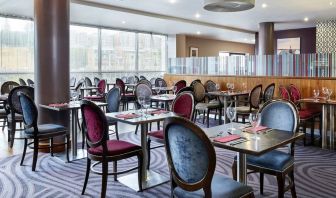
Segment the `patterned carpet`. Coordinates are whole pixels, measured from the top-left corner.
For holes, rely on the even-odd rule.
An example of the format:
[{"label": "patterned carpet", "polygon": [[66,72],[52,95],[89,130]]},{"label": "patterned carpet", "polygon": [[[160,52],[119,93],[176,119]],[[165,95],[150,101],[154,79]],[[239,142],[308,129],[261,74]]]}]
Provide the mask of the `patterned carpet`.
[{"label": "patterned carpet", "polygon": [[[82,187],[85,174],[86,160],[81,160],[70,163],[64,163],[56,158],[45,154],[40,154],[37,167],[37,172],[31,172],[31,164],[32,156],[30,152],[26,157],[25,164],[22,168],[19,164],[21,156],[19,155],[7,158],[0,161],[0,197],[8,198],[25,197],[51,197],[55,198],[62,197],[80,197]],[[295,172],[297,193],[298,197],[311,198],[327,198],[335,197],[336,191],[336,153],[314,147],[310,147],[296,146],[296,168]],[[136,198],[144,197],[148,198],[157,197],[170,197],[170,187],[169,183],[138,193],[127,187],[117,182],[114,182],[112,177],[108,177],[107,197],[125,198],[129,197]],[[254,188],[256,197],[277,197],[277,184],[275,178],[271,176],[265,176],[264,196],[259,195],[259,179],[257,174],[252,174],[248,176],[248,184]],[[216,172],[231,177],[231,165],[235,153],[221,149],[217,149],[217,165]],[[152,169],[163,174],[167,175],[168,171],[163,148],[152,150],[152,158],[151,165]],[[100,176],[91,173],[85,196],[82,197],[100,197],[101,181]],[[119,162],[119,168],[127,168],[136,164],[136,158]],[[139,143],[139,137],[131,133],[121,134],[121,139],[125,139]],[[286,193],[286,197],[291,197],[290,193]]]}]

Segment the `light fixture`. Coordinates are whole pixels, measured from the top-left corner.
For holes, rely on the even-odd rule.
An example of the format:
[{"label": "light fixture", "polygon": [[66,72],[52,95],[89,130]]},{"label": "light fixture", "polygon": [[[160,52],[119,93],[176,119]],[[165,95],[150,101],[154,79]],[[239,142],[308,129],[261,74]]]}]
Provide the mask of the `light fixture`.
[{"label": "light fixture", "polygon": [[126,21],[122,21],[122,24],[126,24]]},{"label": "light fixture", "polygon": [[304,19],[305,22],[308,22],[309,20],[308,16],[307,18],[306,16]]},{"label": "light fixture", "polygon": [[202,33],[199,31],[197,31],[197,35],[200,35]]},{"label": "light fixture", "polygon": [[176,2],[176,0],[170,0],[168,1],[172,4],[175,4]]},{"label": "light fixture", "polygon": [[333,4],[333,2],[331,0],[329,4],[330,4],[331,7]]},{"label": "light fixture", "polygon": [[262,5],[262,8],[266,8],[267,6],[266,2],[265,4],[264,2]]},{"label": "light fixture", "polygon": [[198,13],[196,13],[195,16],[195,18],[200,18],[201,15]]},{"label": "light fixture", "polygon": [[242,11],[252,9],[255,5],[255,0],[204,0],[204,9],[205,9],[209,11],[220,12],[231,12]]}]

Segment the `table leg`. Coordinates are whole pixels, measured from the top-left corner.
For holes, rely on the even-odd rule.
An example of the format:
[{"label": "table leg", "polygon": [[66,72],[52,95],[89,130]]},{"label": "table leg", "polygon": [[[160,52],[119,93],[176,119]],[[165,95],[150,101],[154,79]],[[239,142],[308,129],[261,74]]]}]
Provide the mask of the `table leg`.
[{"label": "table leg", "polygon": [[224,113],[223,111],[224,115],[224,124],[228,123],[227,122],[227,118],[226,114],[228,103],[227,98],[228,97],[224,96],[223,101],[224,106],[223,109]]},{"label": "table leg", "polygon": [[334,128],[335,130],[334,113],[335,113],[334,108],[335,110],[334,105],[330,105],[330,149],[333,150],[334,150],[334,135],[335,131]]},{"label": "table leg", "polygon": [[322,106],[322,147],[323,149],[327,149],[327,110],[328,112],[327,107],[327,105],[325,104],[323,105]]},{"label": "table leg", "polygon": [[83,100],[84,96],[84,89],[79,90],[81,91],[81,97]]},{"label": "table leg", "polygon": [[247,184],[247,177],[246,160],[246,154],[237,152],[237,181],[244,184]]}]

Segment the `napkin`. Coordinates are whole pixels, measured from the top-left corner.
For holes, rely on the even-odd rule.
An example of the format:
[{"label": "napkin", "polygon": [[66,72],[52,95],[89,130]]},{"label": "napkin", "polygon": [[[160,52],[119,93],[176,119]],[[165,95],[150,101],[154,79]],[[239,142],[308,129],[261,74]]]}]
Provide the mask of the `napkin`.
[{"label": "napkin", "polygon": [[154,114],[152,115],[157,114],[164,114],[170,112],[165,110],[160,109],[158,110],[152,110],[147,112],[147,114]]},{"label": "napkin", "polygon": [[216,138],[213,140],[216,142],[225,143],[235,140],[242,138],[238,135],[228,135],[228,136]]},{"label": "napkin", "polygon": [[68,103],[52,103],[54,104],[50,104],[47,106],[54,107],[64,107],[68,105]]},{"label": "napkin", "polygon": [[263,131],[264,130],[268,129],[268,127],[264,126],[258,126],[256,127],[252,128],[254,127],[245,128],[244,131],[250,133],[255,133],[255,132],[259,133]]},{"label": "napkin", "polygon": [[140,117],[140,115],[133,113],[129,113],[127,114],[119,114],[115,116],[118,118],[127,119],[131,119]]}]

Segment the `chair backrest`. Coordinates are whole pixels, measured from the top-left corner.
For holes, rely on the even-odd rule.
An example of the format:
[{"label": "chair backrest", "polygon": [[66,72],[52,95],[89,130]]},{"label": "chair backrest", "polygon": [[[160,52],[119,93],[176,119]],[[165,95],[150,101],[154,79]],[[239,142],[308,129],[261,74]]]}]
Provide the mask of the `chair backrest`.
[{"label": "chair backrest", "polygon": [[262,86],[261,84],[256,86],[251,90],[251,91],[249,95],[249,100],[250,108],[259,109],[260,99],[262,91]]},{"label": "chair backrest", "polygon": [[139,78],[138,76],[134,76],[134,83],[138,83],[140,79]]},{"label": "chair backrest", "polygon": [[195,81],[192,86],[194,95],[195,102],[197,103],[203,101],[205,97],[205,89],[203,85],[203,84],[197,81]]},{"label": "chair backrest", "polygon": [[266,126],[271,128],[280,130],[289,131],[295,133],[297,130],[299,120],[298,113],[297,109],[293,103],[287,100],[279,99],[277,100],[271,100],[265,103],[263,107],[259,110],[260,116],[260,123],[262,126]]},{"label": "chair backrest", "polygon": [[146,77],[142,75],[140,76],[140,80],[146,80]]},{"label": "chair backrest", "polygon": [[186,87],[186,81],[185,80],[181,80],[177,82],[176,83],[175,85],[177,89],[176,88],[176,92],[179,92],[182,88]]},{"label": "chair backrest", "polygon": [[195,79],[197,80],[193,80],[190,85],[190,86],[194,86],[192,85],[197,82],[199,83],[202,83],[200,79]]},{"label": "chair backrest", "polygon": [[151,78],[150,81],[152,85],[155,85],[156,78]]},{"label": "chair backrest", "polygon": [[146,84],[140,83],[139,85],[138,83],[135,89],[135,94],[138,99],[139,96],[150,97],[152,96],[152,91],[150,87]]},{"label": "chair backrest", "polygon": [[123,82],[124,81],[118,78],[116,80],[116,86],[120,88],[120,91],[122,95],[125,95],[125,91],[126,93],[125,88],[125,83]]},{"label": "chair backrest", "polygon": [[191,120],[193,114],[194,108],[194,98],[191,92],[184,92],[182,93],[177,95],[175,99],[172,104],[172,111],[185,118]]},{"label": "chair backrest", "polygon": [[107,106],[107,111],[110,112],[118,112],[119,110],[121,96],[120,98],[120,89],[119,87],[115,87],[111,89],[110,89],[108,93],[107,94],[106,98]]},{"label": "chair backrest", "polygon": [[165,148],[169,166],[172,177],[172,182],[183,189],[189,191],[195,191],[201,189],[205,192],[205,197],[211,197],[211,181],[214,174],[216,163],[216,157],[214,148],[209,139],[203,131],[203,130],[193,123],[183,118],[175,117],[167,118],[164,123],[164,134]]},{"label": "chair backrest", "polygon": [[76,85],[76,78],[75,77],[71,77],[70,80],[70,85],[71,87],[75,87]]},{"label": "chair backrest", "polygon": [[279,88],[279,92],[282,99],[286,100],[290,100],[290,95],[288,91],[285,87],[281,85]]},{"label": "chair backrest", "polygon": [[[136,83],[135,82],[135,77],[134,76],[130,76],[128,77],[126,82],[132,84]],[[124,80],[124,82],[125,82],[125,81]]]},{"label": "chair backrest", "polygon": [[216,91],[216,83],[214,81],[210,80],[206,81],[206,82],[204,86],[206,91],[207,92],[212,92]]},{"label": "chair backrest", "polygon": [[189,86],[187,87],[185,87],[181,89],[178,91],[177,90],[177,94],[179,94],[185,92],[192,92],[193,94],[193,87]]},{"label": "chair backrest", "polygon": [[27,79],[27,82],[28,86],[34,86],[34,81],[30,79]]},{"label": "chair backrest", "polygon": [[99,81],[100,83],[100,78],[96,77],[94,77],[94,82],[95,86],[98,86]]},{"label": "chair backrest", "polygon": [[15,87],[21,86],[16,82],[12,81],[8,81],[4,82],[1,86],[1,95],[5,94],[9,94],[11,90]]},{"label": "chair backrest", "polygon": [[124,76],[120,79],[124,80],[122,81],[126,83],[127,81],[128,83],[128,78],[125,76]]},{"label": "chair backrest", "polygon": [[92,86],[92,82],[90,78],[86,77],[85,78],[85,86],[87,87],[91,87]]},{"label": "chair backrest", "polygon": [[[25,124],[25,128],[29,128],[33,127],[36,129],[37,126],[38,112],[37,108],[32,98],[26,94],[22,92],[18,91],[17,94],[19,101],[21,110],[20,111],[22,112],[24,124]],[[34,130],[35,133],[37,133],[37,130]]]},{"label": "chair backrest", "polygon": [[103,111],[96,105],[94,103],[87,100],[82,100],[81,103],[81,109],[86,137],[87,143],[88,148],[92,148],[100,146],[102,146],[103,150],[103,155],[107,155],[107,149],[106,140],[108,140],[108,126],[106,117]]},{"label": "chair backrest", "polygon": [[155,87],[160,87],[161,84],[161,87],[167,87],[167,84],[165,80],[161,78],[156,78],[155,83]]},{"label": "chair backrest", "polygon": [[33,100],[34,100],[34,88],[29,86],[20,86],[13,88],[10,92],[8,96],[8,102],[11,112],[12,115],[16,114],[14,113],[22,114],[22,110],[21,105],[19,99],[18,93],[20,92],[23,93]]},{"label": "chair backrest", "polygon": [[300,99],[301,99],[301,95],[300,91],[294,84],[290,84],[288,88],[289,94],[290,92],[290,97],[291,101],[295,104],[297,104]]},{"label": "chair backrest", "polygon": [[151,88],[152,88],[152,86],[151,82],[145,79],[143,79],[139,81],[138,84],[145,84]]},{"label": "chair backrest", "polygon": [[19,82],[21,86],[26,86],[28,84],[24,81],[26,80],[24,80],[20,78],[19,77]]},{"label": "chair backrest", "polygon": [[100,80],[97,85],[98,89],[98,94],[102,95],[105,94],[106,84],[106,80]]},{"label": "chair backrest", "polygon": [[264,100],[264,102],[266,102],[273,99],[275,88],[275,83],[271,83],[271,84],[267,86],[264,92],[263,98]]}]

